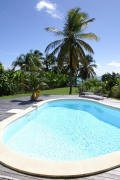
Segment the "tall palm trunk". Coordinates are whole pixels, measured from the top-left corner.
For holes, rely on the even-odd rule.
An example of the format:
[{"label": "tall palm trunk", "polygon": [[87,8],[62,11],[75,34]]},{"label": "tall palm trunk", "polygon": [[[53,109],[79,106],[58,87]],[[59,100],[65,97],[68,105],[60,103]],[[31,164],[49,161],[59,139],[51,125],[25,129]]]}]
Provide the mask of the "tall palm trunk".
[{"label": "tall palm trunk", "polygon": [[82,93],[84,91],[83,88],[83,78],[82,81]]},{"label": "tall palm trunk", "polygon": [[46,67],[46,71],[49,71],[49,67],[47,59],[45,63]]},{"label": "tall palm trunk", "polygon": [[73,94],[72,93],[72,78],[73,74],[71,69],[70,71],[70,86],[69,95]]},{"label": "tall palm trunk", "polygon": [[72,93],[72,89],[73,81],[73,73],[72,60],[72,50],[70,53],[70,86],[69,95],[73,94]]}]

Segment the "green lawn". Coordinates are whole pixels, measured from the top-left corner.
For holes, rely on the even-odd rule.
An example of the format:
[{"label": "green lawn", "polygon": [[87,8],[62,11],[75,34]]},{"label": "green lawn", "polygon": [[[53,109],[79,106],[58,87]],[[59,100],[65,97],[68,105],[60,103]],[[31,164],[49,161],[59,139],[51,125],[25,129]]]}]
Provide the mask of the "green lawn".
[{"label": "green lawn", "polygon": [[[59,88],[48,90],[41,90],[41,95],[68,95],[69,93],[69,87],[64,87],[66,88]],[[27,96],[31,96],[31,93],[26,93],[28,94],[19,94],[7,96],[4,96],[0,97],[0,99],[8,99],[22,97]],[[74,87],[73,89],[73,93],[71,94],[75,95],[79,93],[77,93],[78,88]]]},{"label": "green lawn", "polygon": [[[49,90],[45,90],[41,91],[41,95],[48,95],[46,94],[53,95],[68,95],[69,93],[69,87],[65,87],[67,88],[58,88]],[[72,92],[73,95],[77,94],[77,92],[78,88],[74,87],[73,90],[73,94]]]}]

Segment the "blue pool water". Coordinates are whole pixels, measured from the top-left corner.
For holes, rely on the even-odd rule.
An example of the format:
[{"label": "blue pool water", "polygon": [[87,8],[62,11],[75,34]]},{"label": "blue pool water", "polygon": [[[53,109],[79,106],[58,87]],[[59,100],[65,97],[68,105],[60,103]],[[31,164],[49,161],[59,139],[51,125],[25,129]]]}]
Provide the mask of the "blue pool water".
[{"label": "blue pool water", "polygon": [[105,106],[94,102],[81,100],[55,100],[57,101],[52,101],[43,105],[36,110],[34,110],[13,122],[6,127],[3,136],[3,141],[11,150],[24,155],[32,158],[44,160],[61,161],[73,161],[86,159],[93,158],[99,156],[116,151],[120,150],[120,111],[116,109]]}]

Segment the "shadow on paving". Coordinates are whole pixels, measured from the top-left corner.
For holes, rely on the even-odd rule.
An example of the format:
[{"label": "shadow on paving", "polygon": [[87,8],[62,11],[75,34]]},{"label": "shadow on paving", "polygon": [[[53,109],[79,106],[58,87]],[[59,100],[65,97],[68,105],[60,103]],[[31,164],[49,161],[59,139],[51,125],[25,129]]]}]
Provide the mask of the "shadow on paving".
[{"label": "shadow on paving", "polygon": [[33,103],[37,103],[41,101],[44,101],[42,100],[38,100],[34,101],[30,100],[22,100],[14,99],[12,100],[11,101],[11,102],[18,103],[18,105],[32,105]]}]

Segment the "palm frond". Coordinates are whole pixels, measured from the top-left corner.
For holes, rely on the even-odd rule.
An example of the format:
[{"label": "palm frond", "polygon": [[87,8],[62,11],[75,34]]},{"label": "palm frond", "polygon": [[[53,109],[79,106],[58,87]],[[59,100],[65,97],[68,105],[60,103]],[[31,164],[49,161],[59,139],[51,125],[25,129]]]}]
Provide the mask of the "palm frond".
[{"label": "palm frond", "polygon": [[96,73],[92,67],[89,72],[89,77],[90,77],[94,78],[96,74]]},{"label": "palm frond", "polygon": [[85,28],[86,30],[86,28],[91,21],[92,23],[95,19],[96,18],[91,18],[93,19],[84,20],[81,25],[81,30],[82,32]]},{"label": "palm frond", "polygon": [[57,35],[64,35],[64,32],[61,31],[55,28],[49,27],[45,28],[46,31],[52,32],[56,34]]},{"label": "palm frond", "polygon": [[13,68],[16,68],[17,66],[21,67],[25,62],[25,56],[24,55],[20,55],[15,61],[14,60],[12,64]]},{"label": "palm frond", "polygon": [[87,24],[94,21],[95,19],[96,18],[92,18],[88,20],[83,23],[84,24],[88,25]]},{"label": "palm frond", "polygon": [[51,49],[55,49],[56,47],[56,46],[60,45],[60,43],[64,40],[57,40],[53,42],[48,45],[45,50],[45,53],[48,54],[48,53]]},{"label": "palm frond", "polygon": [[94,40],[98,40],[98,37],[93,33],[85,33],[83,34],[77,34],[76,37],[82,39],[87,39]]},{"label": "palm frond", "polygon": [[91,64],[90,67],[93,68],[97,68],[97,65],[95,64]]},{"label": "palm frond", "polygon": [[77,40],[80,44],[81,45],[85,48],[84,49],[90,53],[94,54],[94,52],[90,45],[87,43],[81,40],[77,39]]},{"label": "palm frond", "polygon": [[61,44],[53,50],[52,53],[48,54],[51,56],[55,56],[55,54],[59,53],[59,52],[61,48],[62,44]]},{"label": "palm frond", "polygon": [[85,54],[83,49],[79,43],[78,44],[76,40],[75,46],[76,44],[77,50],[78,52],[80,57],[82,57],[82,60],[85,56]]}]

